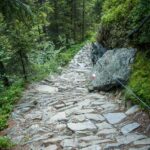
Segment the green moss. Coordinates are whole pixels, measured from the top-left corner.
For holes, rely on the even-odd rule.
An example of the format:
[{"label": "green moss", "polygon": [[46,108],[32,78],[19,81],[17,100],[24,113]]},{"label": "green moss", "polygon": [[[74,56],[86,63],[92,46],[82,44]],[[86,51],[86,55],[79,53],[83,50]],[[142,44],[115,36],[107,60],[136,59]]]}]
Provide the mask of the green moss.
[{"label": "green moss", "polygon": [[[150,106],[150,59],[146,57],[146,53],[140,51],[139,53],[138,51],[135,62],[133,66],[133,71],[130,78],[128,85],[136,94],[139,97],[148,105]],[[126,99],[128,100],[132,100],[133,103],[139,104],[144,108],[146,108],[141,102],[134,97],[127,91],[126,92]]]}]

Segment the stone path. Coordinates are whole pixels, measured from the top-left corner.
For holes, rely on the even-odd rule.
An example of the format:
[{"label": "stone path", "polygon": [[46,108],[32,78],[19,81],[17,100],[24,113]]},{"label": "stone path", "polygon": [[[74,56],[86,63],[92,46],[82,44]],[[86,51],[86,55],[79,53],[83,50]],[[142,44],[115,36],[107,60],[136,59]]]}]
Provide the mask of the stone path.
[{"label": "stone path", "polygon": [[44,80],[37,84],[31,85],[25,92],[20,104],[17,105],[12,115],[12,119],[16,124],[7,130],[8,135],[15,142],[22,145],[18,150],[82,150],[127,150],[147,150],[150,146],[150,138],[143,134],[138,133],[136,129],[141,125],[131,120],[129,116],[138,111],[138,107],[132,108],[125,113],[116,101],[112,100],[104,93],[103,95],[98,93],[89,93],[87,89],[88,77],[91,67],[89,55],[90,53],[90,45],[86,45],[74,58],[66,70],[65,68],[61,75],[52,76]]}]

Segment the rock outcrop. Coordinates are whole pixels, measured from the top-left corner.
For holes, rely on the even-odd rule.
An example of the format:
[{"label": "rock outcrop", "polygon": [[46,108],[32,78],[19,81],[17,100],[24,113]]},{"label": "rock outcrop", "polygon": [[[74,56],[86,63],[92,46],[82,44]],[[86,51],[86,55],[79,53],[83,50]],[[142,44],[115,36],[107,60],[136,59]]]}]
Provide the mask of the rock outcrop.
[{"label": "rock outcrop", "polygon": [[131,64],[133,63],[136,50],[131,48],[122,48],[118,49],[108,50],[101,58],[100,57],[93,69],[92,72],[91,76],[93,76],[92,80],[91,81],[90,90],[95,89],[105,91],[107,91],[121,84],[118,82],[121,81],[122,83],[126,83],[129,77],[130,72],[131,68]]}]

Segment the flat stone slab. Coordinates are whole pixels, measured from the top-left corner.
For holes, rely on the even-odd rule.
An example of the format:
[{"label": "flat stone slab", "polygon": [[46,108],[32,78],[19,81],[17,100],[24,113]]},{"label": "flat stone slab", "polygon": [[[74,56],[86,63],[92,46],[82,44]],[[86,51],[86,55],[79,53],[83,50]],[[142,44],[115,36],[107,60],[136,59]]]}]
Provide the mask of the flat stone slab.
[{"label": "flat stone slab", "polygon": [[128,150],[149,150],[150,148],[150,146],[143,146],[145,147],[137,148],[131,148]]},{"label": "flat stone slab", "polygon": [[47,85],[38,85],[36,88],[36,89],[38,92],[47,93],[54,93],[58,92],[58,88],[49,86]]},{"label": "flat stone slab", "polygon": [[44,148],[44,150],[57,150],[58,149],[56,145],[51,145],[49,146]]},{"label": "flat stone slab", "polygon": [[124,144],[128,144],[135,141],[146,138],[146,136],[141,134],[131,133],[133,134],[129,134],[124,136],[118,136],[116,139],[118,143]]},{"label": "flat stone slab", "polygon": [[130,115],[135,113],[140,110],[139,106],[137,105],[136,105],[132,107],[125,112],[126,115]]},{"label": "flat stone slab", "polygon": [[74,131],[78,131],[89,130],[93,130],[91,131],[96,130],[97,130],[97,127],[90,121],[85,121],[87,122],[79,123],[69,123],[67,124],[68,128],[69,128]]},{"label": "flat stone slab", "polygon": [[98,145],[94,145],[84,148],[80,149],[82,150],[101,150],[101,147]]},{"label": "flat stone slab", "polygon": [[90,135],[92,136],[87,136],[79,138],[77,138],[81,141],[85,141],[88,142],[97,140],[101,139],[97,136]]},{"label": "flat stone slab", "polygon": [[50,121],[53,122],[58,121],[67,120],[66,115],[66,113],[64,112],[60,112],[58,113],[51,118]]},{"label": "flat stone slab", "polygon": [[99,114],[85,114],[85,117],[88,119],[98,121],[104,121],[106,119],[104,117]]},{"label": "flat stone slab", "polygon": [[82,122],[86,120],[84,119],[86,119],[84,115],[76,115],[72,117],[71,120],[73,122]]},{"label": "flat stone slab", "polygon": [[127,134],[132,131],[136,129],[141,125],[139,124],[135,122],[136,123],[133,123],[126,125],[125,126],[121,128],[121,132],[124,134]]},{"label": "flat stone slab", "polygon": [[145,139],[139,140],[134,142],[134,145],[150,145],[150,138]]},{"label": "flat stone slab", "polygon": [[114,124],[118,123],[126,117],[127,116],[123,113],[110,113],[102,115],[107,119],[109,123]]},{"label": "flat stone slab", "polygon": [[106,150],[120,150],[119,147],[121,144],[122,143],[108,143],[110,144],[106,144],[103,149]]},{"label": "flat stone slab", "polygon": [[76,140],[72,139],[65,139],[61,142],[61,146],[64,148],[69,147],[74,147],[74,148],[78,146],[78,144]]},{"label": "flat stone slab", "polygon": [[109,124],[106,122],[101,122],[103,123],[99,123],[95,125],[98,127],[98,130],[107,129],[113,128],[111,124]]},{"label": "flat stone slab", "polygon": [[33,112],[29,114],[25,115],[25,119],[33,119],[31,120],[37,119],[41,120],[42,118],[42,112],[38,111],[35,111],[33,114]]},{"label": "flat stone slab", "polygon": [[100,131],[98,131],[97,135],[106,134],[118,133],[116,132],[118,131],[114,128],[110,129],[104,129]]}]

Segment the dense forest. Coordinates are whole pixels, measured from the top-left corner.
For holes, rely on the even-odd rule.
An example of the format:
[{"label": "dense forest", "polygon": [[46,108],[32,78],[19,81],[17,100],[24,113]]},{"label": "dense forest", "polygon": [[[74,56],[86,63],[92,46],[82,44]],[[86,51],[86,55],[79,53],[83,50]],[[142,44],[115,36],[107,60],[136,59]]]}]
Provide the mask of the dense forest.
[{"label": "dense forest", "polygon": [[[41,80],[49,74],[60,71],[60,66],[62,67],[66,65],[83,45],[87,40],[91,41],[97,41],[108,49],[119,47],[132,47],[137,48],[137,54],[135,63],[133,66],[133,71],[128,84],[140,98],[142,98],[149,106],[150,102],[150,22],[150,0],[58,0],[0,0],[0,131],[7,127],[7,121],[15,103],[17,102],[21,95],[21,93],[25,88],[27,84],[36,81]],[[125,90],[126,99],[132,99],[134,102],[139,103],[135,98],[130,95]],[[3,145],[8,142],[7,139],[1,139]]]}]

